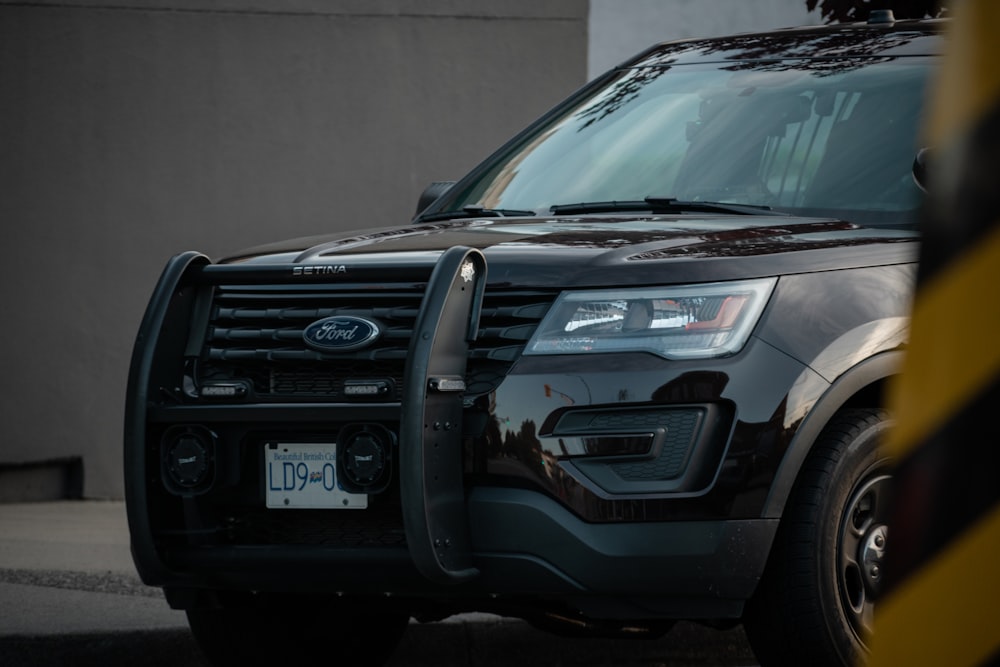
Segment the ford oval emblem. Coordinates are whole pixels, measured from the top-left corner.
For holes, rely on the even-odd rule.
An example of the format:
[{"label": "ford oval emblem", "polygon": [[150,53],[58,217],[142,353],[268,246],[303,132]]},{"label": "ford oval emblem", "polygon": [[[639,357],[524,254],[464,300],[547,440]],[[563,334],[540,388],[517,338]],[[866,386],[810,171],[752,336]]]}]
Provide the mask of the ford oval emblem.
[{"label": "ford oval emblem", "polygon": [[336,316],[325,318],[314,322],[307,326],[303,332],[303,339],[309,347],[322,352],[341,352],[355,350],[366,346],[375,341],[381,333],[380,327],[376,323],[364,318],[349,316]]}]

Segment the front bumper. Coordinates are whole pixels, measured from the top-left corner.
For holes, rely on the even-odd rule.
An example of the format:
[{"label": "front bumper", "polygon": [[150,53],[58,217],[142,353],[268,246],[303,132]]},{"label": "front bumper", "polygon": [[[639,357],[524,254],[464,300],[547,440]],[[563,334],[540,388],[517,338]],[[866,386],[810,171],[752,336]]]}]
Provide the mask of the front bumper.
[{"label": "front bumper", "polygon": [[174,607],[200,603],[197,591],[248,591],[359,596],[422,600],[459,609],[493,610],[517,607],[523,599],[542,600],[572,608],[595,618],[736,619],[757,584],[778,521],[774,520],[749,520],[600,524],[584,523],[547,496],[522,489],[478,488],[470,493],[467,506],[471,532],[472,559],[480,575],[460,584],[440,584],[422,576],[406,548],[328,548],[312,546],[193,546],[173,548],[169,553],[170,567],[157,572],[151,582],[166,587]]},{"label": "front bumper", "polygon": [[[701,474],[681,479],[688,504],[711,507],[710,512],[672,516],[671,499],[649,496],[644,482],[632,482],[638,492],[618,499],[572,482],[564,467],[546,467],[545,485],[530,489],[536,466],[548,466],[553,453],[537,451],[535,439],[500,462],[513,465],[503,470],[468,449],[467,408],[460,393],[440,389],[461,379],[482,293],[482,282],[469,285],[462,267],[472,257],[481,281],[486,269],[477,252],[457,248],[444,254],[429,278],[407,357],[401,401],[350,405],[331,403],[239,403],[202,400],[165,380],[179,359],[197,355],[198,277],[209,261],[196,253],[179,256],[169,264],[153,296],[136,343],[129,382],[125,437],[126,497],[134,560],[145,583],[164,587],[173,606],[183,608],[204,604],[219,591],[324,594],[404,599],[414,608],[431,601],[458,609],[507,610],[552,604],[599,618],[738,618],[760,575],[777,525],[772,519],[732,518],[730,492],[718,493],[719,487],[743,485],[742,467],[713,482],[724,456],[752,459],[730,447],[732,417],[710,409],[705,447],[714,454],[699,463]],[[258,449],[263,440],[334,433],[346,422],[380,423],[399,435],[397,482],[366,514],[380,517],[381,527],[360,526],[358,539],[319,540],[248,537],[246,531],[260,521],[300,525],[340,523],[354,510],[263,510]],[[167,488],[162,477],[162,438],[179,423],[219,431],[218,490]],[[718,401],[721,382],[678,365],[677,384],[664,382],[662,375],[637,366],[645,402],[680,405]],[[541,378],[534,362],[521,364],[494,400],[522,394]],[[766,347],[755,364],[792,377],[800,367]],[[601,371],[583,383],[595,398],[616,388],[604,385]],[[611,396],[586,403],[620,406]],[[579,508],[593,504],[598,521]],[[547,441],[558,442],[557,427]]]}]

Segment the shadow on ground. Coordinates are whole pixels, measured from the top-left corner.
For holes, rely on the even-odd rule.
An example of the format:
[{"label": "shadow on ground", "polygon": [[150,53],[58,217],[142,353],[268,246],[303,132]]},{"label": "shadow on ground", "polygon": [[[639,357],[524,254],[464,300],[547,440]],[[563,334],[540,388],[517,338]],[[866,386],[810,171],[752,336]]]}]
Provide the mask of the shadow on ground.
[{"label": "shadow on ground", "polygon": [[[548,667],[565,665],[603,667],[688,667],[702,666],[723,667],[756,665],[741,629],[718,631],[683,622],[662,638],[651,640],[569,639],[544,633],[522,623],[504,622],[431,624],[411,627],[388,667]],[[109,667],[141,664],[145,667],[208,667],[190,633],[184,629],[106,634],[0,638],[0,665],[16,665],[30,667]]]}]

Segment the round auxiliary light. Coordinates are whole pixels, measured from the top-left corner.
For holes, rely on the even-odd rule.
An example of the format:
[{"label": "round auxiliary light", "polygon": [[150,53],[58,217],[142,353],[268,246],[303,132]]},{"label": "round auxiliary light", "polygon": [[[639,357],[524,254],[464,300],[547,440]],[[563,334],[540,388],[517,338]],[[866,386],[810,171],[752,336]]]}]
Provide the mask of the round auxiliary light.
[{"label": "round auxiliary light", "polygon": [[366,487],[377,483],[380,479],[385,470],[387,457],[386,444],[374,434],[367,431],[362,431],[352,435],[347,442],[344,451],[344,472],[351,482],[360,487]]},{"label": "round auxiliary light", "polygon": [[179,493],[204,490],[210,481],[214,446],[211,434],[203,429],[189,427],[171,429],[165,436],[162,463],[164,482],[172,491]]},{"label": "round auxiliary light", "polygon": [[174,480],[182,486],[187,487],[196,486],[203,481],[208,470],[208,456],[205,448],[198,439],[192,436],[184,436],[173,443],[168,452],[168,468]]}]

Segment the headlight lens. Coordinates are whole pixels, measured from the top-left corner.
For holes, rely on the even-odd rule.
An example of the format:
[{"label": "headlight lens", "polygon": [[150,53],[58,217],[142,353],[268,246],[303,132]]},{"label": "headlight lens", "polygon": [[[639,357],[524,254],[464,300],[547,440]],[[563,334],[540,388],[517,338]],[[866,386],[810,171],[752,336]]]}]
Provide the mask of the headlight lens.
[{"label": "headlight lens", "polygon": [[562,292],[546,315],[526,347],[525,354],[570,354],[645,351],[670,359],[710,358],[734,354],[743,347],[761,314],[776,282],[776,278],[665,287]]}]

